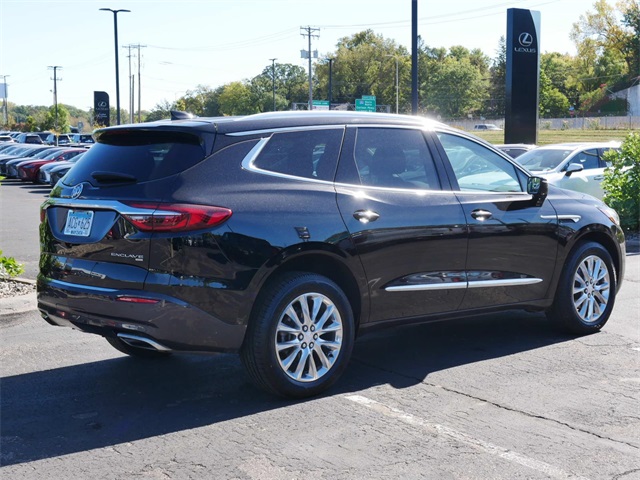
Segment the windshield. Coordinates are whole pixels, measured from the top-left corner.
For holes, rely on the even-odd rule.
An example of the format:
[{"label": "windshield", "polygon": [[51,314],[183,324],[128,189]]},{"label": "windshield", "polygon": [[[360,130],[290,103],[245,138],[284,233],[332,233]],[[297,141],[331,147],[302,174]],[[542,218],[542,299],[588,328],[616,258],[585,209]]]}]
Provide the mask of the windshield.
[{"label": "windshield", "polygon": [[572,152],[572,149],[567,149],[560,148],[556,149],[535,149],[523,154],[518,157],[518,162],[529,170],[532,171],[547,171],[556,169]]}]

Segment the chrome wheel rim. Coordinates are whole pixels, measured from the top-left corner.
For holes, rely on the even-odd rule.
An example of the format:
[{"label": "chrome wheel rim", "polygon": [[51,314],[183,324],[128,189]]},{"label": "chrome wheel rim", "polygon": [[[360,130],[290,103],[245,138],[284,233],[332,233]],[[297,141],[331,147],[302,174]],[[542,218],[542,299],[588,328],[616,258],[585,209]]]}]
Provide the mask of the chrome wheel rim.
[{"label": "chrome wheel rim", "polygon": [[609,270],[605,262],[598,256],[592,255],[585,258],[580,264],[575,272],[573,286],[573,297],[574,307],[576,312],[583,322],[588,323],[595,323],[603,314],[609,302],[610,286],[610,277]]},{"label": "chrome wheel rim", "polygon": [[343,323],[337,307],[329,298],[319,293],[306,293],[296,298],[289,303],[280,317],[276,328],[275,341],[276,355],[281,369],[290,379],[300,382],[313,382],[325,376],[333,366],[339,355],[342,346],[343,334]]}]

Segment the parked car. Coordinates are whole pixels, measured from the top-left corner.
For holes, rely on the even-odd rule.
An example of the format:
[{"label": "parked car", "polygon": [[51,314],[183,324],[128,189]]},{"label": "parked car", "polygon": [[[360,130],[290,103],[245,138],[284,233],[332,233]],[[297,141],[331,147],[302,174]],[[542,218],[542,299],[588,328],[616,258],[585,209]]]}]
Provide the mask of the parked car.
[{"label": "parked car", "polygon": [[564,188],[589,194],[601,199],[604,193],[601,186],[607,164],[603,157],[605,151],[620,148],[620,142],[590,142],[586,143],[567,143],[541,146],[518,157],[517,161],[533,173],[546,179],[548,183]]},{"label": "parked car", "polygon": [[49,145],[64,146],[69,145],[72,141],[72,137],[67,134],[62,134],[58,135],[50,133],[43,142]]},{"label": "parked car", "polygon": [[[69,159],[51,163],[42,166],[38,174],[38,183],[54,185],[64,175],[84,154],[86,150],[77,153]],[[52,175],[56,175],[54,182],[52,176]]]},{"label": "parked car", "polygon": [[44,144],[44,142],[40,135],[36,133],[23,133],[19,135],[18,135],[16,139],[17,143],[38,144]]},{"label": "parked car", "polygon": [[489,130],[494,131],[498,131],[503,130],[494,124],[477,124],[475,125],[474,126],[474,130],[485,130],[483,131]]},{"label": "parked car", "polygon": [[51,163],[58,163],[62,161],[68,160],[85,151],[85,149],[73,148],[62,148],[64,149],[57,150],[39,159],[32,159],[21,162],[14,166],[17,171],[17,178],[23,181],[27,181],[38,182],[39,174],[41,167]]},{"label": "parked car", "polygon": [[5,142],[13,143],[14,142],[13,137],[12,137],[9,135],[0,135],[0,142],[4,143]]},{"label": "parked car", "polygon": [[532,144],[502,144],[494,146],[507,154],[512,158],[516,158],[525,153],[537,147],[536,145]]},{"label": "parked car", "polygon": [[93,138],[92,134],[81,134],[77,133],[72,135],[71,136],[71,142],[74,144],[94,144],[95,142]]},{"label": "parked car", "polygon": [[8,175],[8,165],[15,160],[22,161],[44,152],[53,147],[37,144],[21,144],[14,149],[3,151],[4,155],[0,155],[0,174]]},{"label": "parked car", "polygon": [[269,392],[292,397],[312,396],[331,386],[345,369],[357,334],[378,327],[444,319],[508,309],[545,310],[554,322],[576,335],[596,332],[608,321],[624,274],[625,243],[616,213],[597,199],[548,185],[489,144],[463,132],[415,117],[330,111],[273,113],[248,116],[166,121],[98,129],[95,144],[59,183],[41,208],[41,258],[37,287],[39,310],[47,322],[101,335],[117,350],[136,357],[159,358],[174,352],[239,352],[251,379]]}]

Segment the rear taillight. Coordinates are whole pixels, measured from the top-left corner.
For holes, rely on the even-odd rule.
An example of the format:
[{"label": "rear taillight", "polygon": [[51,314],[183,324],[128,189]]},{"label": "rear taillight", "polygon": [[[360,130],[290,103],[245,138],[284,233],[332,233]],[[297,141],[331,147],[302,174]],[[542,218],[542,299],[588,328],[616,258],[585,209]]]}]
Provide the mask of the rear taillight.
[{"label": "rear taillight", "polygon": [[219,225],[225,222],[232,214],[231,210],[223,207],[187,204],[153,203],[126,203],[127,205],[141,211],[130,214],[122,214],[125,218],[141,231],[154,232],[178,232],[204,229]]}]

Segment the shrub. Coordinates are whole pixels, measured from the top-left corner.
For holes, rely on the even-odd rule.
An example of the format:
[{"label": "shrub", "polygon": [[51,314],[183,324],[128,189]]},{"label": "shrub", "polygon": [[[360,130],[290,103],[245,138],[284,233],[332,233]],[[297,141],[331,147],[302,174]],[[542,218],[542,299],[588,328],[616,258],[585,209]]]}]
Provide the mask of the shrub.
[{"label": "shrub", "polygon": [[611,163],[611,167],[606,169],[602,186],[605,192],[604,200],[606,204],[618,212],[623,229],[629,231],[638,231],[640,219],[640,133],[629,133],[622,144],[620,152],[611,150],[605,154],[605,160]]},{"label": "shrub", "polygon": [[2,251],[0,249],[0,278],[14,277],[20,274],[24,271],[23,265],[18,263],[13,257],[6,257],[2,255]]}]

